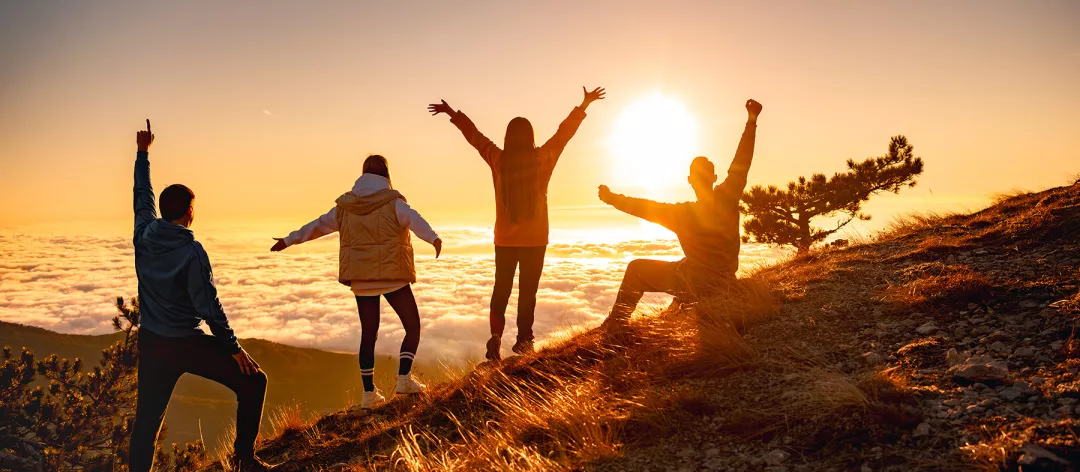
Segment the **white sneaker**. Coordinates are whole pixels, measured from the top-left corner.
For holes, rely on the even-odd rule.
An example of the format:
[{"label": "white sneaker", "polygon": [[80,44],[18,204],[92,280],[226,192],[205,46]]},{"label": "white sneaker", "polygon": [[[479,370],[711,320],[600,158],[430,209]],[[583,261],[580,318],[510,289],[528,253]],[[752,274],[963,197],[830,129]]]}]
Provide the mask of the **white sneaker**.
[{"label": "white sneaker", "polygon": [[418,382],[412,378],[411,374],[401,375],[397,376],[396,394],[412,394],[419,393],[425,389],[426,385]]},{"label": "white sneaker", "polygon": [[377,390],[369,392],[365,390],[362,395],[362,400],[360,406],[362,410],[368,410],[373,408],[387,399]]}]

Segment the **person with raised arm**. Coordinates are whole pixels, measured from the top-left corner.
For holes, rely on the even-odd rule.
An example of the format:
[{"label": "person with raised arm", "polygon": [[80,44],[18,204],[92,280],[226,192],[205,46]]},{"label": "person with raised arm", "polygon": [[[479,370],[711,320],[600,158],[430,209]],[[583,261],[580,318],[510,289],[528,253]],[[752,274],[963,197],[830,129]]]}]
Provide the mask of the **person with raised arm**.
[{"label": "person with raised arm", "polygon": [[495,257],[495,280],[490,306],[490,338],[486,344],[486,359],[501,360],[501,339],[505,325],[505,311],[510,297],[516,271],[520,268],[518,300],[517,341],[511,350],[521,355],[533,351],[533,325],[537,291],[542,273],[549,234],[547,196],[549,181],[560,156],[586,116],[585,110],[594,101],[604,99],[605,89],[598,87],[590,92],[583,87],[584,99],[560,125],[554,136],[537,148],[532,124],[524,117],[512,118],[506,129],[503,146],[499,147],[481,133],[465,113],[454,109],[444,100],[427,108],[434,116],[444,112],[478,152],[490,169],[493,181],[496,201],[496,215],[494,233]]},{"label": "person with raised arm", "polygon": [[628,264],[613,307],[605,324],[624,322],[634,311],[644,292],[662,292],[691,299],[721,290],[734,282],[738,268],[738,257],[740,249],[740,222],[739,203],[746,184],[755,146],[757,119],[763,105],[752,99],[745,102],[748,119],[726,179],[720,185],[714,185],[717,179],[713,163],[705,157],[699,156],[691,162],[688,180],[696,195],[697,201],[673,204],[657,202],[613,193],[606,185],[599,186],[599,199],[621,211],[663,226],[676,234],[685,255],[684,259],[674,262],[636,258]]},{"label": "person with raised arm", "polygon": [[417,282],[410,232],[434,247],[438,259],[442,249],[442,241],[423,217],[407,203],[404,196],[392,187],[388,162],[382,155],[370,155],[363,163],[362,174],[355,182],[351,190],[340,196],[329,211],[284,238],[278,238],[270,250],[274,252],[339,231],[339,282],[350,287],[356,299],[361,325],[359,360],[363,389],[360,409],[369,410],[386,399],[374,386],[375,347],[380,321],[380,297],[384,297],[397,314],[405,330],[399,354],[399,367],[395,394],[413,394],[421,392],[426,386],[412,378],[411,370],[420,340],[421,325],[418,307],[410,284]]},{"label": "person with raised arm", "polygon": [[[219,300],[208,256],[190,228],[194,219],[194,192],[180,183],[168,186],[161,193],[156,207],[150,177],[149,148],[155,139],[147,119],[146,130],[137,132],[137,152],[134,175],[134,247],[140,317],[138,335],[137,404],[130,444],[130,470],[134,472],[150,472],[154,460],[156,440],[175,384],[183,374],[189,373],[220,383],[232,390],[237,396],[236,434],[230,469],[241,472],[265,471],[274,468],[256,458],[254,449],[261,422],[267,379],[260,367],[239,344]],[[206,335],[199,327],[205,321],[213,335]]]}]

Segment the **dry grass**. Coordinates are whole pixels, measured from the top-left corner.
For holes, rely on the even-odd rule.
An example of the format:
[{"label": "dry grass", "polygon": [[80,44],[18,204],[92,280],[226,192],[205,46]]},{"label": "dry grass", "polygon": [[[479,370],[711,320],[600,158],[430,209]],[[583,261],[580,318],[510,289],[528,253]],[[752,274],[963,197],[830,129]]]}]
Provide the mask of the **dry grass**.
[{"label": "dry grass", "polygon": [[905,281],[890,287],[886,293],[886,300],[908,307],[916,308],[932,304],[936,305],[955,306],[981,302],[989,297],[995,284],[986,276],[973,270],[965,265],[935,262],[919,264],[906,268],[901,275]]}]

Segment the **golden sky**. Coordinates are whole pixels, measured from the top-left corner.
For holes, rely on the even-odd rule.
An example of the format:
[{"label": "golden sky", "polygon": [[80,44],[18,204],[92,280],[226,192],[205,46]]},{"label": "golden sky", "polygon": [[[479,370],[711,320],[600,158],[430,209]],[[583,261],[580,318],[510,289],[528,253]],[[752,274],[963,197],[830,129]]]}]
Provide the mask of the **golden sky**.
[{"label": "golden sky", "polygon": [[[616,218],[615,211],[597,205],[595,186],[607,182],[615,191],[674,200],[692,198],[685,184],[685,163],[695,154],[710,156],[724,169],[733,154],[745,117],[742,102],[751,96],[764,104],[750,184],[783,184],[801,174],[841,171],[845,160],[883,154],[890,136],[905,133],[927,165],[919,186],[868,208],[872,212],[974,207],[994,192],[1059,185],[1080,169],[1076,141],[1080,120],[1080,2],[1064,1],[836,2],[567,2],[253,2],[2,2],[0,14],[0,227],[59,221],[125,221],[130,217],[134,132],[150,117],[157,139],[150,153],[155,189],[181,181],[197,192],[197,224],[276,219],[281,235],[330,208],[335,197],[349,188],[368,152],[388,156],[395,184],[435,226],[490,225],[494,215],[490,173],[445,116],[429,117],[425,105],[443,99],[467,113],[498,144],[509,120],[518,115],[531,119],[541,143],[581,98],[581,87],[606,86],[609,98],[596,103],[561,159],[549,189],[553,227]],[[624,150],[630,137],[666,151],[652,160]],[[663,167],[655,173],[626,170],[643,164]]]}]

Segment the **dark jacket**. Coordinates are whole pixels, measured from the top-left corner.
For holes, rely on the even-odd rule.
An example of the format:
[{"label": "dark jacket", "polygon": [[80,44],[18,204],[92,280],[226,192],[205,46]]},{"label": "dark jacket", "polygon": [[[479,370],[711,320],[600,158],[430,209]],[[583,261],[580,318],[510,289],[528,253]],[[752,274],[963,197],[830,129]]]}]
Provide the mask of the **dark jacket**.
[{"label": "dark jacket", "polygon": [[218,299],[210,262],[205,251],[189,229],[157,217],[154,192],[150,180],[148,152],[139,152],[136,159],[134,177],[134,233],[135,265],[138,282],[141,328],[166,337],[182,337],[201,334],[200,323],[205,321],[214,335],[233,353],[240,352],[240,346]]},{"label": "dark jacket", "polygon": [[613,194],[606,201],[621,211],[664,226],[676,234],[685,255],[685,264],[692,272],[692,279],[706,281],[712,278],[734,279],[738,266],[738,257],[740,249],[740,221],[739,204],[752,160],[756,134],[756,122],[748,122],[742,135],[739,145],[724,182],[714,187],[712,201],[700,201],[671,204]]}]

